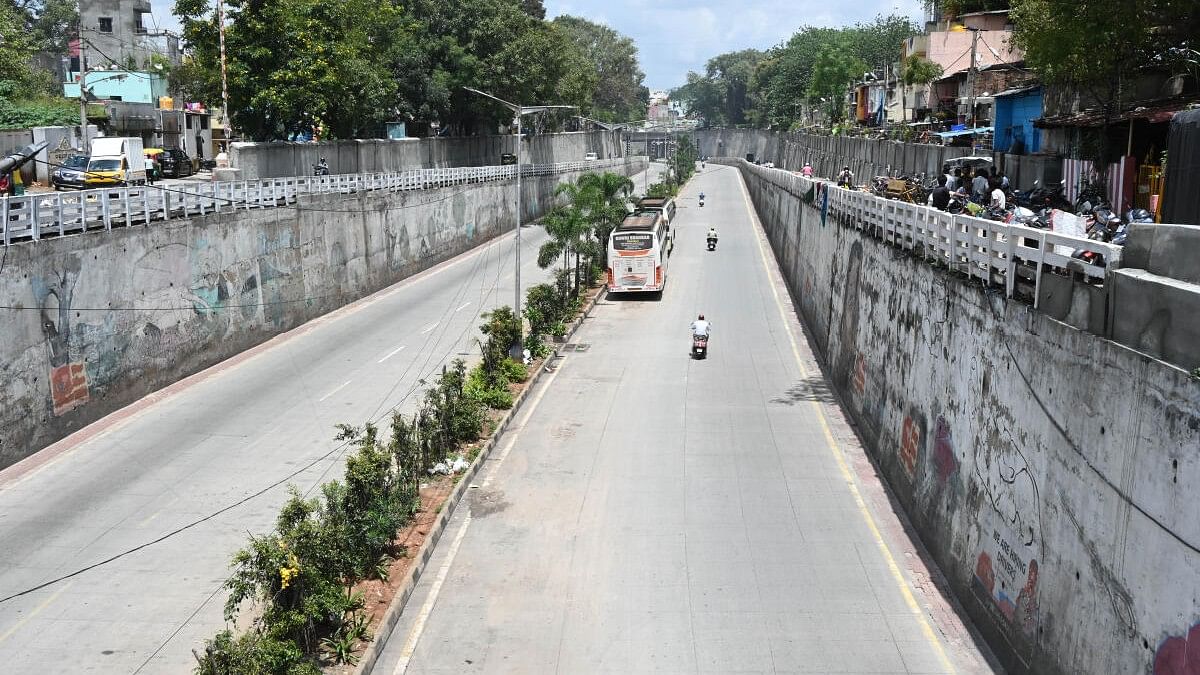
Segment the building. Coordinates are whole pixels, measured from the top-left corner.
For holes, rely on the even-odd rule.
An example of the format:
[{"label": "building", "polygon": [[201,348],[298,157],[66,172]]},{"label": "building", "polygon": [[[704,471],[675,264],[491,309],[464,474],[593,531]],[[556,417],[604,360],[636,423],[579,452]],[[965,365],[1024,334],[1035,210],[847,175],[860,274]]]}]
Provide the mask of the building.
[{"label": "building", "polygon": [[130,70],[152,70],[155,61],[176,66],[181,62],[178,37],[168,32],[154,29],[150,0],[80,0],[81,45],[77,60],[72,63],[72,72],[77,73],[90,68],[108,68],[113,65]]},{"label": "building", "polygon": [[[945,119],[968,124],[974,119],[976,126],[985,126],[994,119],[993,94],[1027,83],[1031,76],[1023,67],[1024,55],[1010,43],[1012,32],[1007,9],[966,14],[932,23],[935,28],[925,36],[924,44],[911,46],[915,53],[923,45],[926,57],[941,67],[944,75],[932,85],[925,103],[932,112],[939,113]],[[970,78],[973,53],[976,78]],[[976,107],[971,109],[972,98]]]},{"label": "building", "polygon": [[1041,130],[1035,126],[1034,122],[1043,116],[1043,90],[1041,86],[1029,86],[1006,90],[994,95],[995,116],[993,149],[999,152],[1010,153],[1018,155],[1036,153],[1041,150]]}]

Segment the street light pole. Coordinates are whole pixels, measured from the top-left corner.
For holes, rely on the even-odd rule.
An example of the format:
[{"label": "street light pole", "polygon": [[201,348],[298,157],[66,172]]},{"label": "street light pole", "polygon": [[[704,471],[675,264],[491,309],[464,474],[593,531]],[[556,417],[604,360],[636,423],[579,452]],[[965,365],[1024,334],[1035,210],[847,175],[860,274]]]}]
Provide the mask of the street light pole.
[{"label": "street light pole", "polygon": [[[522,117],[526,114],[541,112],[556,109],[578,109],[578,106],[558,105],[524,106],[512,103],[485,92],[469,87],[462,87],[467,91],[485,97],[501,104],[513,111],[516,131],[516,213],[514,265],[515,286],[514,311],[518,321],[522,321],[521,316],[521,238],[522,216],[521,181],[522,175]],[[515,346],[519,353],[522,337]]]}]

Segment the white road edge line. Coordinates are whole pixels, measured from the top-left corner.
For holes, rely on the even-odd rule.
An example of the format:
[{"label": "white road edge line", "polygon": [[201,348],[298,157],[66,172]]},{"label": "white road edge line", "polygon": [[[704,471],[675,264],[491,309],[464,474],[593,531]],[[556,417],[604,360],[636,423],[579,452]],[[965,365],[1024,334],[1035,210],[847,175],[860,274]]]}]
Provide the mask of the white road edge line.
[{"label": "white road edge line", "polygon": [[467,307],[472,304],[472,303],[468,301],[459,307],[455,309],[455,313],[459,312]]},{"label": "white road edge line", "polygon": [[318,402],[322,402],[329,398],[348,385],[352,382],[348,380],[331,391],[319,399]]},{"label": "white road edge line", "polygon": [[429,595],[419,613],[413,627],[406,641],[396,667],[393,671],[393,675],[401,675],[405,673],[413,655],[418,642],[435,603],[471,522],[471,516],[469,512],[464,518],[463,522],[455,536],[447,558],[439,569]]},{"label": "white road edge line", "polygon": [[421,331],[421,334],[425,334],[430,332],[440,324],[440,320],[430,325]]},{"label": "white road edge line", "polygon": [[[844,451],[834,437],[821,402],[812,397],[809,402],[825,438],[827,447],[832,455],[857,506],[861,517],[868,528],[911,614],[917,618],[924,637],[933,649],[945,672],[953,674],[957,672],[932,626],[926,612],[917,601],[890,547],[884,538],[859,488]],[[754,232],[763,268],[769,281],[769,286],[785,330],[794,359],[802,378],[808,380],[809,372],[800,352],[797,339],[792,326],[792,320],[801,321],[795,312],[789,312],[778,290],[776,280],[779,274],[779,284],[786,288],[781,269],[771,265],[764,244],[767,235],[748,192],[744,178],[738,170],[737,179]]]},{"label": "white road edge line", "polygon": [[[425,601],[420,609],[403,647],[392,675],[403,675],[406,671],[448,574],[467,531],[472,519],[468,510],[448,552],[447,557],[441,566]],[[567,362],[564,359],[562,365],[550,374],[528,406],[519,428],[511,432],[511,438],[504,449],[494,461],[482,486],[487,487],[498,470],[500,465],[512,450],[520,433],[540,403],[548,389]]]},{"label": "white road edge line", "polygon": [[406,345],[402,345],[390,352],[378,361],[378,363],[382,363],[406,348]]}]

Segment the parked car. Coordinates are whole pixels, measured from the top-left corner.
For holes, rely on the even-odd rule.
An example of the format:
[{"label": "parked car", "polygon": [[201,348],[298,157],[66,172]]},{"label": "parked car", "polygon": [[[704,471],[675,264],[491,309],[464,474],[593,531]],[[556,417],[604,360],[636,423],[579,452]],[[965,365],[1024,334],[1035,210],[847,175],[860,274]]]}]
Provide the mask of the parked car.
[{"label": "parked car", "polygon": [[594,152],[589,152],[585,154],[585,161],[591,161],[598,160],[598,154]]},{"label": "parked car", "polygon": [[180,178],[192,175],[194,172],[190,157],[182,150],[178,148],[167,148],[159,157],[159,163],[163,177]]},{"label": "parked car", "polygon": [[55,190],[68,189],[83,189],[85,180],[85,173],[89,159],[87,155],[75,154],[67,157],[51,174],[51,183]]}]

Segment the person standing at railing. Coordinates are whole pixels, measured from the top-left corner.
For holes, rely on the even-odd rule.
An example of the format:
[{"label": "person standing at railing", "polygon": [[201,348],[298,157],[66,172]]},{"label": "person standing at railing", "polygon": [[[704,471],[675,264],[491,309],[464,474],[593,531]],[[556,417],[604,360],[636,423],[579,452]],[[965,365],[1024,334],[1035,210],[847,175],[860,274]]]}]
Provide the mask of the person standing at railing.
[{"label": "person standing at railing", "polygon": [[986,203],[990,187],[986,169],[981,167],[974,172],[974,176],[971,183],[972,187],[972,197],[975,202],[981,204]]},{"label": "person standing at railing", "polygon": [[944,174],[937,177],[938,186],[933,189],[930,193],[928,204],[942,211],[947,211],[951,196],[951,191],[947,186],[947,178]]}]

